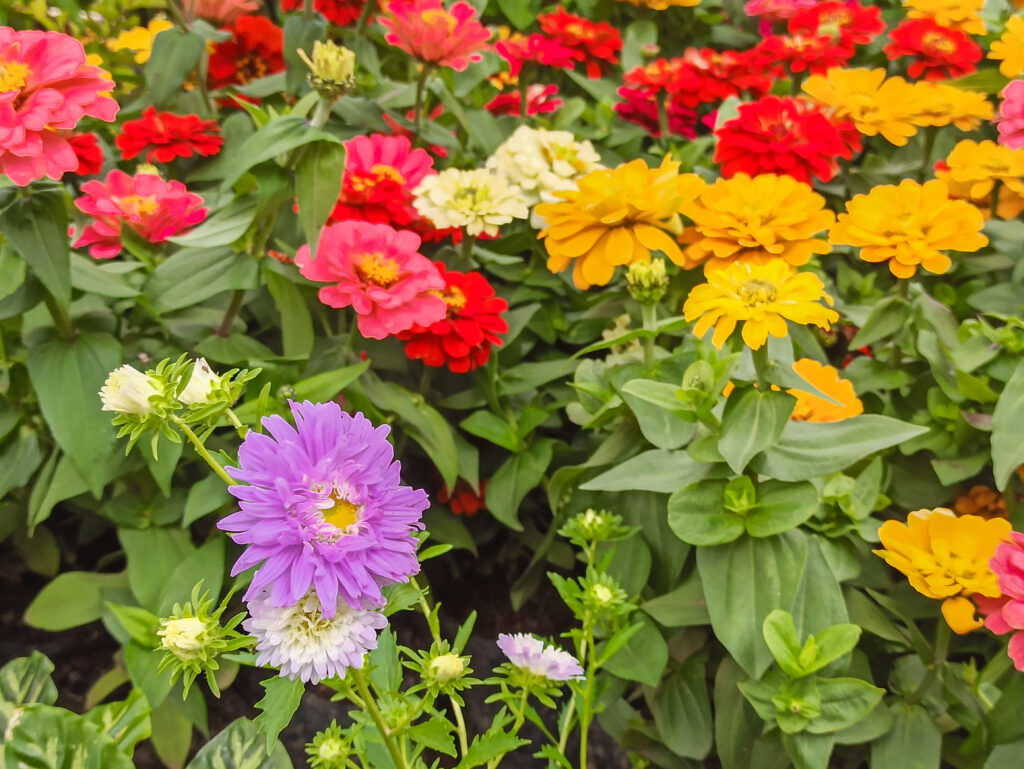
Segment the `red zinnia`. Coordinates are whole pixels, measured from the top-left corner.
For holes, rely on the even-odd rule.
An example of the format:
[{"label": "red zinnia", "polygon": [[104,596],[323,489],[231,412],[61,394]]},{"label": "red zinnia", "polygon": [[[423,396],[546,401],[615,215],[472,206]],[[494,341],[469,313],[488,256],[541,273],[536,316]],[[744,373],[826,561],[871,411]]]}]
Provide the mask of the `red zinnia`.
[{"label": "red zinnia", "polygon": [[97,174],[102,170],[104,157],[101,147],[97,143],[98,137],[92,132],[67,135],[65,138],[78,159],[79,163],[75,173],[80,176],[88,176]]},{"label": "red zinnia", "polygon": [[757,70],[782,74],[786,72],[797,74],[806,72],[812,74],[825,74],[831,68],[844,66],[855,54],[855,48],[840,39],[834,39],[827,34],[811,35],[774,35],[767,37],[751,50],[750,64]]},{"label": "red zinnia", "polygon": [[[658,102],[659,96],[657,92],[640,88],[630,88],[623,86],[618,91],[621,101],[615,105],[615,111],[619,118],[639,125],[646,129],[652,137],[661,137],[661,129]],[[682,104],[673,94],[660,97],[665,99],[665,107],[669,133],[691,139],[695,138],[696,112]]]},{"label": "red zinnia", "polygon": [[486,509],[485,492],[487,481],[481,481],[479,485],[479,493],[475,492],[470,484],[460,477],[456,482],[453,492],[449,493],[447,486],[443,484],[436,496],[437,501],[443,504],[448,504],[454,514],[459,515],[474,516],[478,511]]},{"label": "red zinnia", "polygon": [[445,280],[445,288],[439,292],[447,307],[447,317],[428,326],[417,325],[396,335],[405,343],[406,356],[413,360],[422,360],[427,366],[438,367],[445,365],[454,373],[464,373],[487,363],[492,346],[502,344],[499,334],[507,332],[508,324],[500,315],[509,308],[505,300],[496,296],[493,288],[482,274],[476,271],[465,273],[447,270],[443,262],[437,261],[435,265]]},{"label": "red zinnia", "polygon": [[907,71],[910,78],[918,78],[923,76],[925,80],[940,80],[964,76],[976,71],[976,63],[982,58],[982,50],[965,32],[940,25],[930,18],[904,20],[889,35],[891,42],[883,50],[890,60],[905,56],[913,57]]},{"label": "red zinnia", "polygon": [[717,104],[728,98],[746,93],[755,98],[767,94],[772,88],[772,78],[751,62],[752,52],[731,50],[717,51],[707,48],[688,48],[678,60],[676,75],[671,87],[683,105],[695,108],[701,103]]},{"label": "red zinnia", "polygon": [[621,50],[623,43],[621,34],[617,28],[605,22],[594,22],[580,16],[568,13],[561,5],[554,13],[542,14],[538,16],[542,31],[552,39],[572,51],[573,58],[577,61],[585,64],[587,75],[593,79],[599,78],[609,65],[618,64],[618,54]]},{"label": "red zinnia", "polygon": [[788,22],[788,32],[792,35],[815,36],[828,36],[848,46],[868,44],[885,29],[885,24],[881,17],[881,9],[876,6],[864,7],[854,0],[826,0],[811,7],[798,11]]},{"label": "red zinnia", "polygon": [[215,44],[209,58],[209,83],[211,88],[221,88],[244,85],[259,78],[284,70],[283,47],[283,30],[263,16],[240,16],[232,25],[226,26],[224,30],[232,33],[232,38]]},{"label": "red zinnia", "polygon": [[[563,104],[562,100],[557,98],[559,88],[555,85],[530,84],[527,88],[527,115],[534,115],[554,112]],[[497,95],[485,105],[485,109],[495,115],[509,115],[520,116],[522,107],[522,100],[521,93],[517,90],[508,90]]]},{"label": "red zinnia", "polygon": [[542,66],[573,70],[576,59],[576,51],[556,41],[539,34],[532,34],[528,36],[514,34],[495,43],[494,48],[509,64],[511,76],[518,77],[524,64],[533,62]]},{"label": "red zinnia", "polygon": [[[323,15],[329,23],[339,26],[347,26],[357,21],[365,4],[364,0],[315,0],[314,6],[315,10]],[[302,9],[304,5],[304,0],[281,0],[281,8],[285,11],[293,11]]]},{"label": "red zinnia", "polygon": [[838,158],[851,159],[854,152],[861,149],[861,136],[851,121],[834,123],[820,107],[800,99],[772,97],[739,106],[737,117],[724,123],[716,132],[718,142],[714,161],[722,164],[722,176],[729,178],[740,172],[754,177],[759,174],[787,175],[811,185],[812,177],[824,182],[831,180],[839,170]]},{"label": "red zinnia", "polygon": [[145,152],[147,162],[167,163],[178,157],[186,158],[195,155],[207,157],[217,154],[223,145],[218,124],[215,120],[204,121],[196,114],[178,115],[168,112],[158,112],[155,107],[149,106],[142,112],[142,118],[125,122],[121,133],[114,141],[127,161]]}]

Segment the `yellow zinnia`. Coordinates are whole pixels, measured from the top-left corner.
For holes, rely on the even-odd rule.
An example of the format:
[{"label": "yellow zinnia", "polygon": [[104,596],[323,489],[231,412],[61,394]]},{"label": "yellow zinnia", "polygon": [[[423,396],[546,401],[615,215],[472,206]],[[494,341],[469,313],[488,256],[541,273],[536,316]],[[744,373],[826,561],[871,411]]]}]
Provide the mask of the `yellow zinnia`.
[{"label": "yellow zinnia", "polygon": [[[945,182],[949,189],[950,198],[967,201],[977,208],[986,220],[992,218],[992,195],[972,196],[971,191],[974,184],[969,181],[959,182],[953,179],[948,167],[943,160],[936,164],[935,173],[936,178]],[[998,198],[996,214],[1000,219],[1009,220],[1017,218],[1024,210],[1024,196],[1005,187],[1000,190]]]},{"label": "yellow zinnia", "polygon": [[1024,18],[1017,16],[1012,16],[1008,20],[1002,36],[991,43],[988,59],[1000,61],[999,70],[1007,78],[1015,78],[1024,73]]},{"label": "yellow zinnia", "polygon": [[836,368],[805,357],[793,363],[793,370],[819,391],[833,400],[827,400],[814,393],[795,388],[786,391],[798,400],[790,419],[797,421],[824,422],[835,422],[863,414],[863,403],[857,396],[851,382],[840,377]]},{"label": "yellow zinnia", "polygon": [[822,298],[831,304],[832,300],[824,291],[824,284],[813,273],[799,273],[783,259],[774,258],[762,263],[740,261],[706,273],[707,283],[692,288],[682,310],[687,321],[699,320],[694,329],[695,336],[703,336],[710,327],[716,327],[711,343],[720,349],[739,323],[743,321],[742,338],[746,345],[757,350],[764,345],[769,334],[780,339],[788,334],[787,319],[802,325],[814,324],[826,330],[840,317],[837,312],[818,303]]},{"label": "yellow zinnia", "polygon": [[919,265],[931,273],[942,274],[950,269],[952,262],[944,250],[975,251],[988,244],[988,238],[981,233],[984,220],[979,210],[967,202],[951,199],[947,185],[942,180],[932,180],[923,185],[905,178],[899,185],[882,185],[874,187],[869,193],[857,195],[846,204],[847,213],[841,213],[829,233],[829,240],[836,245],[847,245],[860,248],[860,259],[874,263],[888,261],[889,270],[898,278],[909,278],[915,274]]},{"label": "yellow zinnia", "polygon": [[926,597],[943,601],[942,614],[954,632],[963,634],[980,627],[984,624],[975,618],[975,608],[968,597],[974,594],[996,599],[1001,596],[996,576],[988,566],[997,546],[1009,536],[1012,526],[1007,520],[998,518],[989,520],[973,515],[957,517],[950,509],[919,510],[909,513],[907,524],[894,520],[885,521],[878,531],[883,549],[873,551],[891,566],[906,575],[912,587]]},{"label": "yellow zinnia", "polygon": [[915,110],[912,121],[917,125],[939,127],[951,124],[964,131],[973,131],[994,118],[994,108],[986,94],[962,89],[947,84],[928,81],[918,81],[913,84]]},{"label": "yellow zinnia", "polygon": [[950,28],[960,30],[971,35],[983,35],[987,32],[980,14],[986,0],[904,0],[903,4],[908,10],[907,17],[911,19],[933,19],[937,24]]},{"label": "yellow zinnia", "polygon": [[600,169],[578,178],[578,189],[553,192],[556,202],[537,204],[535,213],[546,220],[546,227],[537,236],[544,239],[549,258],[546,265],[553,272],[561,272],[573,263],[573,281],[578,288],[586,289],[593,285],[605,285],[612,279],[616,266],[651,260],[651,250],[659,250],[677,264],[683,263],[683,255],[675,237],[682,229],[679,211],[682,205],[695,197],[705,185],[696,174],[678,174],[679,163],[666,156],[660,167],[652,169],[640,158],[613,169]]},{"label": "yellow zinnia", "polygon": [[956,182],[970,185],[970,194],[972,198],[983,198],[991,194],[997,182],[1001,183],[1000,197],[1005,190],[1019,195],[1024,195],[1024,150],[1015,150],[1002,146],[991,140],[986,140],[979,143],[972,140],[962,140],[954,148],[945,161],[952,179]]},{"label": "yellow zinnia", "polygon": [[123,32],[115,38],[107,41],[107,47],[112,51],[133,50],[136,63],[143,64],[149,60],[155,38],[159,33],[172,28],[173,24],[166,19],[158,17],[153,19],[146,27],[139,26]]},{"label": "yellow zinnia", "polygon": [[905,146],[908,138],[915,135],[919,123],[915,120],[914,91],[912,85],[900,77],[886,78],[885,69],[854,69],[832,68],[824,75],[812,75],[803,84],[802,89],[817,102],[831,108],[836,117],[850,119],[860,133],[869,136],[881,135],[895,146]]},{"label": "yellow zinnia", "polygon": [[686,249],[684,267],[691,268],[707,260],[708,269],[728,264],[738,259],[778,257],[795,266],[806,264],[813,254],[826,254],[831,250],[830,245],[816,236],[834,223],[834,214],[825,207],[825,199],[806,184],[791,177],[768,174],[752,177],[740,173],[729,179],[720,179],[702,191],[696,199],[682,206],[681,212],[694,222],[697,235],[689,235],[692,244]]}]

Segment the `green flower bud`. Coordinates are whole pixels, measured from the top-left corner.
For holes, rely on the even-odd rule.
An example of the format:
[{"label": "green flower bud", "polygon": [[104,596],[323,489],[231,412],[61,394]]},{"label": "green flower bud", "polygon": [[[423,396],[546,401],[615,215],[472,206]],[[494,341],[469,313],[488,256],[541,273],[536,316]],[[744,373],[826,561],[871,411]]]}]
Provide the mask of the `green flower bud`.
[{"label": "green flower bud", "polygon": [[345,766],[345,762],[351,751],[350,746],[344,738],[342,730],[333,719],[331,725],[324,730],[317,733],[311,742],[306,745],[307,762],[312,769],[341,769]]},{"label": "green flower bud", "polygon": [[437,681],[441,683],[446,683],[462,676],[466,668],[464,658],[454,654],[449,653],[436,657],[429,663],[428,670],[429,675]]},{"label": "green flower bud", "polygon": [[655,304],[663,297],[669,282],[664,259],[654,259],[649,262],[634,262],[629,266],[626,276],[627,283],[630,294],[636,301],[642,304]]},{"label": "green flower bud", "polygon": [[331,42],[316,41],[313,46],[312,59],[300,48],[296,52],[310,70],[308,77],[311,84],[323,98],[332,101],[338,98],[354,86],[355,55],[351,50]]},{"label": "green flower bud", "polygon": [[161,628],[156,634],[161,637],[161,646],[180,660],[186,662],[200,657],[207,640],[207,624],[198,617],[181,617],[179,618],[166,618],[161,621]]}]

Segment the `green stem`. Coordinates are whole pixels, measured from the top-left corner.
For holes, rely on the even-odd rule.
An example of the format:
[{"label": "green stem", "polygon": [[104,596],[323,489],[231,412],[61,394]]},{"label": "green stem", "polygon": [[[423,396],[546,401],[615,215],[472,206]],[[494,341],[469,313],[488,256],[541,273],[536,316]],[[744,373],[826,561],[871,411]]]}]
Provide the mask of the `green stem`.
[{"label": "green stem", "polygon": [[593,690],[597,669],[597,656],[593,641],[593,624],[588,615],[584,623],[585,643],[588,643],[592,650],[587,661],[586,683],[583,694],[583,710],[580,716],[580,742],[579,763],[580,769],[588,769],[588,740],[590,724],[593,718]]},{"label": "green stem", "polygon": [[923,144],[923,154],[920,180],[923,184],[928,177],[931,168],[931,159],[936,138],[938,134],[938,127],[934,126],[929,126],[924,129]]},{"label": "green stem", "polygon": [[226,472],[222,466],[218,463],[191,429],[181,418],[175,415],[171,415],[168,419],[182,431],[193,446],[199,455],[227,485],[232,486],[237,484]]},{"label": "green stem", "polygon": [[249,429],[238,419],[238,418],[231,408],[227,408],[225,413],[229,421],[236,430],[240,438],[244,438]]},{"label": "green stem", "polygon": [[908,704],[915,704],[921,701],[928,693],[938,676],[947,659],[951,636],[951,629],[944,618],[940,618],[937,625],[935,639],[932,651],[932,660],[928,667],[926,674],[918,686],[907,698]]},{"label": "green stem", "polygon": [[432,614],[432,610],[427,602],[423,591],[415,577],[410,577],[410,583],[413,588],[417,590],[418,596],[418,602],[421,610],[428,622],[428,625],[435,643],[439,643],[441,640],[440,634],[435,629],[430,620]]},{"label": "green stem", "polygon": [[55,328],[62,339],[66,342],[71,343],[77,338],[78,332],[74,327],[70,318],[66,310],[48,291],[44,291],[43,299],[48,310],[53,320]]},{"label": "green stem", "polygon": [[[524,687],[522,691],[516,711],[516,716],[511,729],[512,735],[516,735],[523,724],[525,719],[525,710],[529,694],[529,690]],[[503,753],[488,763],[488,769],[496,769],[507,753]]]},{"label": "green stem", "polygon": [[557,745],[559,751],[564,757],[571,728],[572,720],[572,715],[575,709],[576,697],[576,693],[573,689],[566,706],[565,714],[560,725],[559,733],[559,737]]},{"label": "green stem", "polygon": [[242,306],[246,292],[246,289],[236,289],[232,295],[231,299],[220,324],[214,331],[217,336],[226,337],[230,336],[231,325],[238,314]]},{"label": "green stem", "polygon": [[361,669],[351,668],[350,672],[364,702],[364,706],[377,728],[382,738],[396,769],[408,769],[408,763],[392,736],[388,725],[376,703]]},{"label": "green stem", "polygon": [[362,36],[366,31],[370,17],[376,9],[377,4],[377,0],[366,0],[357,23],[356,30],[355,28],[356,35]]},{"label": "green stem", "polygon": [[473,252],[476,240],[476,236],[464,234],[460,252],[462,260],[469,266],[472,266],[473,262]]},{"label": "green stem", "polygon": [[466,727],[461,707],[453,695],[450,698],[451,706],[456,720],[458,739],[459,737],[460,756],[465,757],[469,748]]},{"label": "green stem", "polygon": [[431,71],[431,66],[425,63],[421,65],[421,69],[417,79],[415,90],[415,97],[413,121],[414,147],[419,145],[422,117],[424,93],[427,79]]},{"label": "green stem", "polygon": [[[657,330],[657,304],[646,302],[641,304],[641,310],[642,326],[645,331],[654,332]],[[655,363],[655,337],[652,335],[645,335],[643,344],[644,348],[644,364],[645,370],[649,371],[653,370]]]},{"label": "green stem", "polygon": [[178,6],[176,0],[168,0],[167,5],[167,9],[172,19],[183,31],[188,32],[191,28],[183,12]]},{"label": "green stem", "polygon": [[520,124],[527,122],[528,112],[528,93],[529,83],[521,74],[518,83],[518,88],[521,100],[520,111]]},{"label": "green stem", "polygon": [[991,195],[991,201],[990,205],[991,209],[990,214],[990,218],[994,220],[998,217],[997,213],[1001,188],[1002,184],[1001,180],[996,180],[993,187]]},{"label": "green stem", "polygon": [[303,12],[303,16],[304,20],[308,22],[312,20],[315,12],[314,5],[315,0],[305,0],[304,5]]},{"label": "green stem", "polygon": [[661,142],[669,142],[670,128],[667,110],[666,100],[663,95],[658,97],[657,101],[658,119],[660,136]]},{"label": "green stem", "polygon": [[763,391],[768,391],[771,384],[767,374],[769,363],[767,345],[763,344],[762,346],[756,349],[751,349],[752,357],[759,387]]}]

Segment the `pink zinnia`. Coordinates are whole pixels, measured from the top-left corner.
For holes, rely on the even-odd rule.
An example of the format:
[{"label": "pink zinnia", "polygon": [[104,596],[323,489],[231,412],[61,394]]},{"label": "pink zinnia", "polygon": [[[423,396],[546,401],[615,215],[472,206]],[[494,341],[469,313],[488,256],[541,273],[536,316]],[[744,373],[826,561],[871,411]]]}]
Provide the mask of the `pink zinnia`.
[{"label": "pink zinnia", "polygon": [[183,0],[182,4],[186,16],[190,21],[197,18],[206,20],[217,25],[228,25],[234,22],[242,15],[258,13],[260,6],[259,0]]},{"label": "pink zinnia", "polygon": [[745,15],[759,17],[767,21],[774,22],[786,21],[802,10],[813,7],[817,4],[817,0],[749,0],[744,6]]},{"label": "pink zinnia", "polygon": [[1001,598],[988,598],[977,595],[973,596],[980,612],[986,615],[985,626],[996,635],[1012,634],[1008,646],[1008,652],[1017,670],[1024,671],[1024,534],[1011,532],[1011,541],[1000,543],[988,565],[997,576]]},{"label": "pink zinnia", "polygon": [[311,280],[333,283],[319,290],[320,302],[337,309],[352,306],[356,313],[360,333],[367,338],[382,339],[417,325],[428,326],[446,316],[447,306],[438,293],[445,288],[445,281],[436,267],[418,251],[422,239],[413,232],[396,230],[388,225],[352,220],[328,226],[322,231],[315,259],[311,258],[309,247],[305,245],[298,250],[295,260],[303,276]]},{"label": "pink zinnia", "polygon": [[386,13],[380,17],[380,22],[388,31],[386,41],[427,64],[450,67],[457,71],[463,71],[470,62],[480,61],[482,57],[479,52],[485,49],[491,33],[476,19],[476,11],[469,3],[459,0],[447,11],[440,0],[392,0],[387,6]]},{"label": "pink zinnia", "polygon": [[1002,100],[996,121],[999,133],[999,144],[1015,150],[1024,148],[1024,80],[1014,80],[1007,85],[1002,92]]},{"label": "pink zinnia", "polygon": [[65,133],[73,129],[83,117],[88,116],[113,122],[119,106],[109,93],[115,85],[102,68],[87,64],[85,51],[81,43],[69,36],[56,32],[16,31],[9,27],[0,27],[0,171],[21,187],[43,176],[59,180],[64,173],[76,171],[80,162]]},{"label": "pink zinnia", "polygon": [[545,68],[549,67],[573,70],[576,62],[575,51],[555,40],[540,34],[533,34],[526,36],[516,34],[495,43],[494,49],[509,63],[510,73],[513,77],[518,77],[525,63],[533,63]]},{"label": "pink zinnia", "polygon": [[103,181],[93,180],[82,185],[81,190],[84,194],[74,201],[76,207],[84,213],[93,217],[93,221],[84,227],[73,247],[90,246],[89,253],[94,259],[108,259],[117,256],[122,249],[121,238],[122,229],[126,227],[151,243],[161,243],[203,221],[208,214],[202,199],[198,194],[188,192],[180,181],[165,181],[156,174],[140,174],[134,177],[115,169],[110,172]]}]

